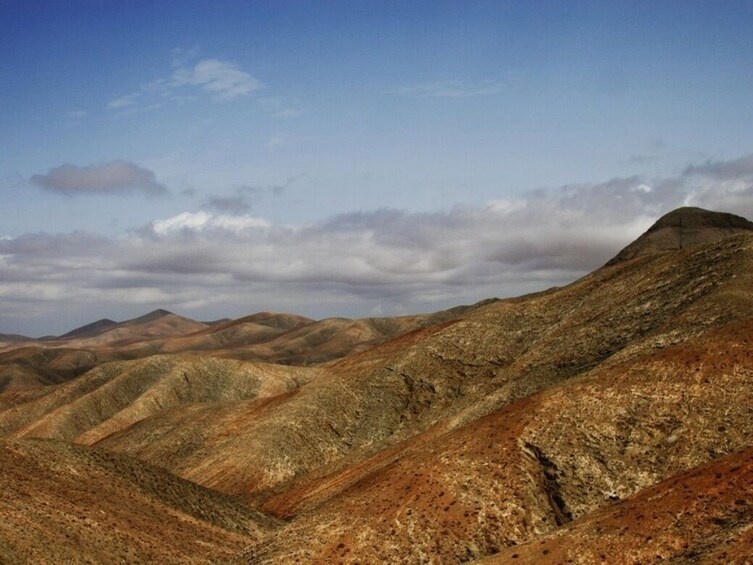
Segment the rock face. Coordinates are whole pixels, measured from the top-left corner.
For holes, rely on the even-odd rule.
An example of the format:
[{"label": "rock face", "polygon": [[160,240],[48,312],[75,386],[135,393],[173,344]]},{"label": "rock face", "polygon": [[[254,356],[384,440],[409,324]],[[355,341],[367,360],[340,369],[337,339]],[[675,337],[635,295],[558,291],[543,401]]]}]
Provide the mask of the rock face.
[{"label": "rock face", "polygon": [[[86,480],[94,471],[82,461],[90,451],[128,460],[129,474],[152,473],[155,466],[196,486],[196,504],[213,488],[254,509],[246,538],[220,537],[211,551],[214,559],[239,551],[239,563],[319,563],[457,563],[497,556],[498,562],[606,561],[644,563],[666,558],[745,562],[751,541],[753,418],[753,234],[746,219],[694,209],[681,209],[666,216],[606,266],[565,287],[420,320],[333,321],[317,326],[293,317],[259,316],[202,329],[180,340],[212,338],[228,343],[272,346],[285,336],[289,354],[319,356],[332,339],[360,344],[342,359],[315,367],[291,367],[212,357],[202,350],[105,363],[67,382],[0,396],[0,464],[6,450],[31,450],[44,437],[70,448],[63,467],[46,471],[50,486],[74,473]],[[2,540],[25,539],[20,518],[0,532],[0,558],[19,555],[26,546]],[[67,555],[66,540],[37,529],[34,534]],[[3,488],[20,501],[25,487],[18,479]],[[64,489],[50,504],[68,509]],[[128,506],[114,518],[113,527],[128,520]],[[94,560],[103,561],[106,549],[98,549]],[[98,513],[97,501],[85,500]]]},{"label": "rock face", "polygon": [[625,248],[607,264],[610,265],[644,255],[669,251],[675,251],[713,242],[731,235],[753,232],[753,223],[742,217],[733,214],[710,211],[694,207],[683,207],[670,212],[662,217],[640,237]]}]

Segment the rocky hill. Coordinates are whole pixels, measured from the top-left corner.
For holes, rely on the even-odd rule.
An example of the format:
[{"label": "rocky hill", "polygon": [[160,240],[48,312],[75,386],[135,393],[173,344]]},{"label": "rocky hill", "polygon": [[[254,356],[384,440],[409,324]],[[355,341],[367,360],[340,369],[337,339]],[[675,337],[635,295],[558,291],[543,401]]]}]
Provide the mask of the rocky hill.
[{"label": "rocky hill", "polygon": [[[239,562],[464,562],[493,557],[498,562],[597,562],[605,552],[625,563],[718,559],[745,562],[753,504],[749,481],[753,427],[753,233],[741,217],[682,208],[667,215],[606,266],[565,287],[431,316],[315,322],[295,316],[267,314],[209,325],[189,334],[128,342],[117,351],[139,351],[136,359],[107,362],[101,349],[94,369],[64,382],[0,391],[0,446],[61,445],[34,438],[69,442],[76,454],[103,453],[170,474],[247,505],[260,528],[247,536],[242,552],[234,541],[226,546]],[[270,365],[253,361],[261,350],[301,366]],[[55,360],[69,354],[41,348]]]}]

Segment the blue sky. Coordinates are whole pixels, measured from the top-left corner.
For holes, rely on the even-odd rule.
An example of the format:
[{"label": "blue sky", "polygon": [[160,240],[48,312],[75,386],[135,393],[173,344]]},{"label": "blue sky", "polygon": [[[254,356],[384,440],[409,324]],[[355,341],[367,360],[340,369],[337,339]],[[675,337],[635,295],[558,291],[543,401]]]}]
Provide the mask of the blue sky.
[{"label": "blue sky", "polygon": [[128,317],[160,305],[194,317],[238,316],[257,310],[291,310],[313,316],[391,314],[430,310],[493,295],[503,296],[563,283],[598,265],[663,212],[688,202],[750,215],[753,138],[753,2],[432,2],[0,1],[0,192],[0,332],[56,333],[98,317]]}]

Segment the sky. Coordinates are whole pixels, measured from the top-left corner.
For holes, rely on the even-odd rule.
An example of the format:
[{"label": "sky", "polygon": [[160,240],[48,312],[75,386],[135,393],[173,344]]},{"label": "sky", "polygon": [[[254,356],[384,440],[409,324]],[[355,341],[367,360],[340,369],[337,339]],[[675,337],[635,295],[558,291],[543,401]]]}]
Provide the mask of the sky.
[{"label": "sky", "polygon": [[375,316],[427,312],[495,296],[511,296],[568,283],[604,263],[666,211],[688,204],[753,216],[753,1],[399,1],[0,0],[0,333],[59,334],[99,318],[128,319],[159,307],[200,320],[237,317],[264,310],[293,312],[315,318]]}]

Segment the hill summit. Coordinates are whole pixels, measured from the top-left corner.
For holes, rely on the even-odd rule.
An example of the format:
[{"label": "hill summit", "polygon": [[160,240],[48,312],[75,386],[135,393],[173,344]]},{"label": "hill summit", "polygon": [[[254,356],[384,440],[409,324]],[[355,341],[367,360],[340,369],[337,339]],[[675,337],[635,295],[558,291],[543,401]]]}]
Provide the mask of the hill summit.
[{"label": "hill summit", "polygon": [[699,245],[710,243],[729,236],[753,231],[753,223],[743,217],[728,213],[711,211],[695,207],[681,207],[666,214],[660,218],[642,235],[618,253],[607,265],[612,265],[644,255],[685,249]]}]

